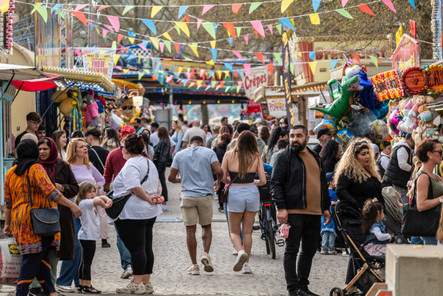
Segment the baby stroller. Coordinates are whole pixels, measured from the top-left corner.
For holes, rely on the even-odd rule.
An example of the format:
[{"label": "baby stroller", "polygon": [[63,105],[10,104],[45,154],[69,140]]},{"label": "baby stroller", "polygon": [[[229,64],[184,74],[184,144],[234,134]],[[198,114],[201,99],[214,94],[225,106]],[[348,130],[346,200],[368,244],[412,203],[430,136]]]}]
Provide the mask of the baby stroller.
[{"label": "baby stroller", "polygon": [[[384,282],[384,267],[385,257],[375,257],[371,256],[365,251],[364,246],[373,240],[365,241],[366,236],[362,235],[360,228],[361,226],[361,219],[356,211],[352,208],[342,205],[339,200],[336,205],[331,207],[332,218],[334,219],[339,235],[341,235],[350,248],[350,258],[355,276],[349,282],[344,289],[336,287],[330,290],[330,296],[359,295],[366,295],[367,292],[375,282]],[[350,293],[351,287],[355,287],[363,293],[361,294]],[[358,242],[364,242],[361,246]]]}]

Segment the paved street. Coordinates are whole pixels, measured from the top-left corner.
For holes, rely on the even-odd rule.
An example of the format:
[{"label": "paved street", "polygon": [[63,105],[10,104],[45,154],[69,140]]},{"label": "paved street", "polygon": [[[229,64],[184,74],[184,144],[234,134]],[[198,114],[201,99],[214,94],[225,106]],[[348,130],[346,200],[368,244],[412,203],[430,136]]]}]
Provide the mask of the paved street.
[{"label": "paved street", "polygon": [[[210,253],[215,269],[213,273],[205,273],[201,267],[201,276],[192,276],[187,274],[186,269],[191,265],[186,246],[185,228],[180,220],[181,216],[179,202],[180,185],[168,183],[168,187],[170,191],[170,200],[167,211],[159,217],[154,227],[154,247],[155,261],[152,279],[156,295],[287,295],[282,264],[284,247],[277,247],[277,257],[275,261],[266,254],[265,242],[261,240],[259,231],[254,231],[252,252],[250,263],[253,272],[250,276],[234,272],[232,268],[236,257],[232,255],[233,247],[229,240],[225,215],[217,212],[218,205],[214,200],[214,215],[212,248]],[[111,248],[103,249],[98,243],[92,270],[93,285],[107,294],[115,294],[115,289],[129,282],[120,278],[122,271],[117,250],[114,229],[110,226],[110,238]],[[322,256],[317,253],[314,259],[311,275],[311,290],[323,295],[329,295],[329,290],[333,287],[343,285],[347,263],[347,258],[340,255],[330,256]],[[198,257],[202,252],[201,240],[199,240]],[[1,291],[7,291],[10,287],[6,287]],[[197,235],[201,236],[200,228]]]}]

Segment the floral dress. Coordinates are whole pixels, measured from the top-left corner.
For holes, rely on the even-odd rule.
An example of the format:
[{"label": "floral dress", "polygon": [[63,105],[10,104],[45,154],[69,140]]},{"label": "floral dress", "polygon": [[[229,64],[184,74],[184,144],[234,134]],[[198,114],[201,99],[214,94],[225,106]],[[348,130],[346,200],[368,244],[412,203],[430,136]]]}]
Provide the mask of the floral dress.
[{"label": "floral dress", "polygon": [[[31,221],[30,211],[31,207],[29,201],[27,178],[27,172],[20,176],[16,175],[14,171],[17,166],[13,166],[6,174],[4,189],[6,208],[11,209],[11,230],[16,241],[20,254],[23,255],[42,252],[41,236],[34,233]],[[33,208],[52,208],[57,207],[57,203],[62,195],[55,187],[47,175],[41,164],[34,164],[29,169],[29,176]],[[54,238],[53,244],[58,250],[60,239],[60,232]]]}]

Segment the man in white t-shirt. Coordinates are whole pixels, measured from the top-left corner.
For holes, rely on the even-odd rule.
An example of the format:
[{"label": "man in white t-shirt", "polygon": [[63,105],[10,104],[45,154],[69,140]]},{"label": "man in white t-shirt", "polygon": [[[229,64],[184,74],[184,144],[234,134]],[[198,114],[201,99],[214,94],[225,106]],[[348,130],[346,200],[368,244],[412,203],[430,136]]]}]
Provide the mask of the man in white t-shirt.
[{"label": "man in white t-shirt", "polygon": [[198,136],[202,138],[205,145],[206,139],[206,134],[200,127],[201,124],[200,119],[196,118],[192,123],[192,128],[188,129],[184,135],[183,139],[182,140],[182,148],[184,149],[188,147],[189,147],[189,143],[191,139],[195,136]]},{"label": "man in white t-shirt", "polygon": [[158,133],[157,131],[159,127],[159,124],[157,122],[153,122],[151,125],[151,132],[150,141],[154,147],[158,144],[159,140]]},{"label": "man in white t-shirt", "polygon": [[[190,148],[182,150],[175,155],[168,180],[173,183],[182,183],[181,198],[181,209],[187,234],[187,244],[190,257],[193,265],[186,272],[192,275],[200,275],[199,268],[196,257],[197,247],[196,232],[198,222],[202,227],[202,237],[204,252],[201,258],[205,272],[213,272],[213,267],[209,255],[208,255],[212,239],[212,232],[211,227],[213,212],[213,200],[214,186],[217,191],[223,174],[219,161],[215,153],[212,149],[204,148],[204,137],[195,136],[190,139],[191,144]],[[213,169],[217,175],[217,181],[214,183],[212,173]]]}]

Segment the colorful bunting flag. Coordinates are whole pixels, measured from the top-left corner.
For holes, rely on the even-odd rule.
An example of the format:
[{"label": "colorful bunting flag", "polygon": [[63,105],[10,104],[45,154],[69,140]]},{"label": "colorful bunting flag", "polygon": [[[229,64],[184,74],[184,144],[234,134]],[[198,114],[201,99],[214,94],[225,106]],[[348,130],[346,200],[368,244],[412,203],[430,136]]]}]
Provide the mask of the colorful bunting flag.
[{"label": "colorful bunting flag", "polygon": [[264,64],[265,64],[263,56],[263,53],[255,52],[255,54],[260,61],[261,62]]},{"label": "colorful bunting flag", "polygon": [[103,24],[103,25],[108,31],[113,32],[114,32],[114,31],[113,27],[109,25]]},{"label": "colorful bunting flag", "polygon": [[313,74],[315,75],[316,68],[317,62],[309,62],[309,66]]},{"label": "colorful bunting flag", "polygon": [[139,46],[139,47],[145,51],[150,51],[147,49],[147,45],[148,43],[149,42],[145,41],[137,45]]},{"label": "colorful bunting flag", "polygon": [[278,63],[276,64],[282,65],[282,62],[281,53],[273,53],[274,58],[275,58]]},{"label": "colorful bunting flag", "polygon": [[109,31],[105,29],[102,29],[103,38],[105,38],[107,34]]},{"label": "colorful bunting flag", "polygon": [[233,38],[231,37],[229,37],[228,40],[229,43],[232,48],[233,42]]},{"label": "colorful bunting flag", "polygon": [[81,4],[77,5],[75,9],[74,10],[74,11],[78,11],[88,6],[88,4]]},{"label": "colorful bunting flag", "polygon": [[246,45],[248,45],[249,39],[249,34],[245,34],[244,37],[244,38]]},{"label": "colorful bunting flag", "polygon": [[205,5],[203,8],[201,16],[202,15],[203,15],[215,6],[216,5]]},{"label": "colorful bunting flag", "polygon": [[239,36],[241,35],[241,30],[242,28],[241,27],[237,27],[236,30],[236,35]]},{"label": "colorful bunting flag", "polygon": [[273,75],[273,71],[274,65],[272,64],[268,64],[267,67],[268,67],[268,71],[271,76]]},{"label": "colorful bunting flag", "polygon": [[131,44],[134,44],[135,40],[133,37],[128,37],[128,41],[129,40]]},{"label": "colorful bunting flag", "polygon": [[157,50],[158,50],[159,46],[159,42],[157,38],[153,37],[149,37],[149,38],[152,42],[152,43]]},{"label": "colorful bunting flag", "polygon": [[202,23],[202,20],[201,19],[197,19],[197,31],[198,31]]},{"label": "colorful bunting flag", "polygon": [[181,6],[179,7],[178,18],[182,18],[181,17],[187,10],[189,6]]},{"label": "colorful bunting flag", "polygon": [[204,81],[205,78],[205,74],[206,76],[205,71],[205,69],[201,69],[200,72],[200,76]]},{"label": "colorful bunting flag", "polygon": [[196,56],[197,57],[199,57],[197,49],[197,43],[194,43],[190,45],[189,46]]},{"label": "colorful bunting flag", "polygon": [[282,34],[282,25],[280,24],[276,26],[277,30],[278,30],[279,34]]},{"label": "colorful bunting flag", "polygon": [[169,33],[167,32],[163,33],[162,36],[164,36],[167,40],[172,41],[173,41]]},{"label": "colorful bunting flag", "polygon": [[148,19],[141,19],[141,20],[151,31],[155,36],[157,34],[156,27],[153,21]]},{"label": "colorful bunting flag", "polygon": [[[64,4],[55,4],[51,9],[51,14],[55,12],[53,11],[55,11],[64,6]],[[5,3],[4,1],[3,3]],[[1,3],[0,5],[1,7]]]},{"label": "colorful bunting flag", "polygon": [[222,23],[223,25],[226,29],[229,35],[233,37],[235,41],[236,37],[235,28],[233,23]]},{"label": "colorful bunting flag", "polygon": [[341,0],[342,7],[344,8],[346,5],[348,1],[349,0]]},{"label": "colorful bunting flag", "polygon": [[138,81],[140,81],[145,74],[144,72],[139,72],[138,77]]},{"label": "colorful bunting flag", "polygon": [[207,32],[215,39],[216,39],[216,34],[215,32],[213,23],[206,22],[205,21],[202,25]]},{"label": "colorful bunting flag", "polygon": [[222,71],[217,71],[219,81],[220,80],[222,79],[222,73],[223,75]]},{"label": "colorful bunting flag", "polygon": [[116,41],[113,41],[111,47],[112,50],[116,50],[117,49],[117,45]]},{"label": "colorful bunting flag", "polygon": [[[72,14],[80,20],[83,24],[88,25],[89,25],[89,21],[86,18],[83,12],[75,11],[71,11]],[[44,18],[42,14],[44,9],[44,13],[47,13],[46,8],[47,7],[37,6],[37,7],[41,7],[36,9],[42,16]],[[40,12],[39,8],[40,9],[42,10]],[[42,7],[43,9],[43,10],[41,9]],[[35,5],[33,6],[36,7]]]},{"label": "colorful bunting flag", "polygon": [[225,67],[230,71],[232,72],[233,71],[233,67],[231,63],[224,63]]},{"label": "colorful bunting flag", "polygon": [[104,9],[111,7],[111,5],[103,5],[99,7],[97,11],[98,12]]},{"label": "colorful bunting flag", "polygon": [[163,53],[164,51],[165,44],[163,42],[159,42],[160,52]]},{"label": "colorful bunting flag", "polygon": [[162,6],[153,6],[151,10],[151,18],[155,18],[153,17],[164,7]]},{"label": "colorful bunting flag", "polygon": [[370,58],[376,67],[378,68],[378,58],[375,56],[370,56]]},{"label": "colorful bunting flag", "polygon": [[249,14],[250,14],[254,11],[260,6],[262,5],[262,2],[253,2],[255,3],[251,3],[249,10]]},{"label": "colorful bunting flag", "polygon": [[[290,18],[280,18],[279,20],[282,26],[286,27],[291,30],[295,31],[295,29],[292,23],[289,19]],[[280,34],[281,34],[281,25],[279,29],[278,25],[277,28],[278,29]]]},{"label": "colorful bunting flag", "polygon": [[181,46],[182,45],[178,43],[174,43],[175,49],[176,49],[176,53],[179,54],[180,52]]},{"label": "colorful bunting flag", "polygon": [[334,70],[338,62],[338,60],[330,60],[330,69],[331,71]]},{"label": "colorful bunting flag", "polygon": [[216,62],[217,58],[217,54],[218,50],[215,48],[210,48],[211,54],[213,58],[214,62]]},{"label": "colorful bunting flag", "polygon": [[251,64],[244,64],[244,68],[245,70],[246,76],[249,76],[251,67]]},{"label": "colorful bunting flag", "polygon": [[[295,75],[295,66],[296,65],[292,64],[290,66],[290,71],[292,75]],[[314,63],[316,63],[315,61]]]},{"label": "colorful bunting flag", "polygon": [[260,35],[264,37],[265,35],[264,28],[263,30],[262,22],[260,21],[251,21],[251,23],[254,29],[256,29]]},{"label": "colorful bunting flag", "polygon": [[175,22],[176,25],[189,37],[190,37],[190,32],[188,27],[186,23],[187,22]]},{"label": "colorful bunting flag", "polygon": [[271,35],[273,35],[273,28],[272,24],[268,24],[267,26],[269,31],[270,31]]},{"label": "colorful bunting flag", "polygon": [[364,12],[370,15],[375,16],[375,15],[372,10],[371,10],[367,4],[362,4],[357,6]]},{"label": "colorful bunting flag", "polygon": [[188,25],[189,23],[189,15],[186,15],[185,17],[185,21]]},{"label": "colorful bunting flag", "polygon": [[120,43],[121,41],[124,37],[124,35],[118,34],[117,37],[117,43]]},{"label": "colorful bunting flag", "polygon": [[176,29],[178,35],[181,35],[181,31],[179,26],[177,24],[173,27]]},{"label": "colorful bunting flag", "polygon": [[352,15],[346,10],[342,8],[343,9],[337,9],[336,11],[341,15],[349,19],[353,19]]},{"label": "colorful bunting flag", "polygon": [[119,61],[120,55],[118,54],[114,54],[113,58],[114,64],[115,65],[117,65],[118,59]]},{"label": "colorful bunting flag", "polygon": [[403,35],[403,27],[401,24],[397,31],[395,37],[396,41],[396,45],[397,47]]},{"label": "colorful bunting flag", "polygon": [[164,40],[163,42],[167,49],[168,49],[169,53],[171,53],[171,42],[168,40]]},{"label": "colorful bunting flag", "polygon": [[358,64],[360,64],[360,55],[358,54],[353,54],[353,57],[357,63]]},{"label": "colorful bunting flag", "polygon": [[211,48],[215,48],[216,46],[216,40],[212,40],[214,41],[210,41]]},{"label": "colorful bunting flag", "polygon": [[233,54],[237,56],[237,58],[240,58],[238,59],[243,60],[242,56],[239,51],[232,50]]},{"label": "colorful bunting flag", "polygon": [[396,10],[391,0],[382,0],[384,4],[385,3],[395,14],[396,12]]},{"label": "colorful bunting flag", "polygon": [[415,2],[414,0],[409,0],[410,3],[414,9],[416,9]]},{"label": "colorful bunting flag", "polygon": [[123,12],[122,15],[124,15],[131,10],[137,6],[130,5],[125,7]]},{"label": "colorful bunting flag", "polygon": [[283,0],[281,4],[281,13],[285,12],[288,7],[295,1],[293,0]]},{"label": "colorful bunting flag", "polygon": [[119,32],[120,26],[120,22],[118,17],[116,16],[107,15],[107,17],[109,21],[113,27],[115,32]]},{"label": "colorful bunting flag", "polygon": [[319,16],[316,12],[315,14],[309,14],[310,20],[312,24],[316,25],[320,25],[320,21]]},{"label": "colorful bunting flag", "polygon": [[312,3],[315,14],[316,13],[321,2],[321,0],[312,0]]},{"label": "colorful bunting flag", "polygon": [[316,52],[314,51],[310,51],[309,54],[309,58],[312,60],[316,60]]},{"label": "colorful bunting flag", "polygon": [[236,14],[238,14],[239,10],[243,4],[241,3],[235,3],[237,4],[232,4],[232,12]]}]

